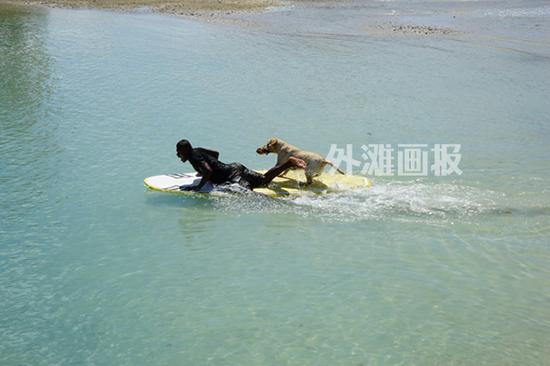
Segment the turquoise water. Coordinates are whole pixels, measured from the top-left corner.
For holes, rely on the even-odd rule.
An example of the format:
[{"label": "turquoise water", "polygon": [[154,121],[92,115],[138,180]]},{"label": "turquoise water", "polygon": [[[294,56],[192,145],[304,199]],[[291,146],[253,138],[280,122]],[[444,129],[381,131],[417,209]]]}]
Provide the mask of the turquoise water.
[{"label": "turquoise water", "polygon": [[[549,120],[550,71],[549,16],[544,4],[516,2],[499,10],[494,3],[472,3],[455,28],[472,26],[475,32],[431,37],[373,35],[360,31],[361,14],[373,11],[369,7],[305,6],[243,18],[256,26],[214,24],[152,14],[130,14],[80,10],[0,9],[0,365],[196,365],[507,364],[538,365],[550,363],[550,205]],[[275,200],[250,194],[215,197],[181,197],[146,191],[141,180],[150,175],[191,170],[176,159],[174,145],[183,136],[200,146],[219,149],[223,161],[240,161],[253,168],[266,168],[275,162],[253,151],[273,135],[326,155],[331,144],[402,143],[462,143],[462,176],[417,178],[375,177],[373,189],[321,197]],[[420,4],[415,16],[407,3],[379,3],[379,16],[396,9],[420,21],[441,23],[453,3]],[[441,13],[424,14],[435,4]]]}]

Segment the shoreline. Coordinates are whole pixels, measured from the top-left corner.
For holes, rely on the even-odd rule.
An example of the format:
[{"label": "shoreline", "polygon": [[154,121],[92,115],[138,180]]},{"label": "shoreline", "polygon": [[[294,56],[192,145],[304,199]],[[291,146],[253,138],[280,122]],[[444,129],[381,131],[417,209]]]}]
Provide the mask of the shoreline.
[{"label": "shoreline", "polygon": [[262,12],[274,7],[287,6],[289,1],[269,0],[193,0],[189,1],[165,0],[25,0],[21,1],[15,0],[10,0],[6,1],[0,0],[0,5],[31,7],[62,8],[71,9],[90,9],[116,11],[138,12],[144,10],[152,13],[196,17],[201,18],[236,14],[241,13]]},{"label": "shoreline", "polygon": [[[258,26],[263,22],[256,19],[250,19],[248,15],[259,15],[273,9],[283,9],[300,4],[314,4],[319,5],[326,4],[326,1],[281,0],[192,0],[188,1],[178,0],[0,0],[0,5],[23,7],[39,7],[46,8],[79,9],[129,12],[134,13],[146,13],[185,17],[207,22],[218,22],[243,26]],[[361,27],[360,33],[364,33],[376,36],[413,36],[417,37],[454,35],[463,33],[452,28],[433,25],[425,25],[408,22],[401,22],[396,19],[385,18],[387,19],[372,19]],[[345,5],[348,1],[338,2],[339,5]]]}]

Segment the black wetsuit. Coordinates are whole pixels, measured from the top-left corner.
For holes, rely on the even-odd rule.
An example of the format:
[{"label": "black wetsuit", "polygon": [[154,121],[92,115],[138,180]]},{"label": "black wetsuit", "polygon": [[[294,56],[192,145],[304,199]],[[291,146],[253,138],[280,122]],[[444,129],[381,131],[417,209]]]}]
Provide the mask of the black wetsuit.
[{"label": "black wetsuit", "polygon": [[239,163],[233,163],[227,164],[219,161],[215,152],[201,148],[193,148],[190,153],[188,159],[191,164],[196,171],[203,176],[208,174],[209,172],[205,165],[206,162],[210,167],[212,171],[211,179],[212,183],[220,185],[224,184],[237,183],[249,189],[252,189],[266,185],[266,179],[264,175],[251,170]]}]

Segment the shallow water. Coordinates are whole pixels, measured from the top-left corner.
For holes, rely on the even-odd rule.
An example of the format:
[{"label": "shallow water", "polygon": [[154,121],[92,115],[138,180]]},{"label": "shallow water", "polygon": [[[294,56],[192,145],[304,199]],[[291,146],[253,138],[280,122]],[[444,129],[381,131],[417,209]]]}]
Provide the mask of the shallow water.
[{"label": "shallow water", "polygon": [[[461,24],[476,24],[472,33],[442,37],[404,37],[348,31],[371,6],[380,8],[380,17],[392,10],[428,24],[439,23],[456,3],[432,3],[444,9],[436,14],[422,12],[432,4],[420,3],[416,14],[407,3],[380,2],[358,6],[307,6],[243,18],[263,25],[246,27],[204,23],[167,16],[67,10],[31,11],[0,7],[0,355],[1,365],[96,364],[100,365],[233,364],[347,365],[352,364],[548,364],[550,337],[550,189],[549,138],[550,46],[543,37],[550,24],[544,3],[469,3]],[[145,191],[143,177],[191,169],[176,160],[174,146],[180,137],[221,151],[222,161],[240,161],[253,168],[266,168],[275,159],[258,156],[253,151],[273,134],[306,148],[327,154],[330,144],[403,143],[462,143],[462,176],[413,178],[374,178],[373,189],[330,195],[277,200],[249,194],[214,197],[180,197]],[[515,28],[513,22],[531,24],[534,16],[542,31]]]}]

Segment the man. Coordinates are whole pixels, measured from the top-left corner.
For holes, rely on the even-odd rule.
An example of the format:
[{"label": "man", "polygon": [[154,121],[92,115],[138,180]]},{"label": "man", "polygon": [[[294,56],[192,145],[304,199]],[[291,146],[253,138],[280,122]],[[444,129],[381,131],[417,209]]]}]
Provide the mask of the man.
[{"label": "man", "polygon": [[246,188],[251,190],[255,188],[267,186],[273,179],[287,170],[292,167],[305,168],[307,164],[302,160],[292,157],[285,163],[272,168],[264,174],[259,173],[249,169],[239,163],[226,164],[218,160],[219,152],[202,148],[193,148],[191,144],[188,140],[183,139],[177,143],[176,147],[177,155],[183,162],[189,161],[193,167],[202,178],[198,186],[186,187],[185,190],[194,191],[199,191],[209,181],[215,184],[219,184],[237,183]]}]

